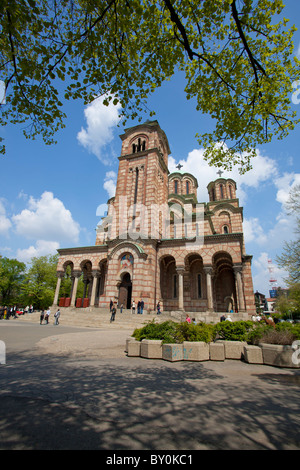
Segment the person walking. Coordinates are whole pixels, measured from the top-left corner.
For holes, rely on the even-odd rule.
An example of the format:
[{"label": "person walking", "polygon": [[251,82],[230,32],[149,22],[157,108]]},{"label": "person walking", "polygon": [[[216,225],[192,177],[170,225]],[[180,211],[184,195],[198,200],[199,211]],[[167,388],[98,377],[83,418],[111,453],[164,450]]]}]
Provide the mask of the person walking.
[{"label": "person walking", "polygon": [[141,299],[140,306],[140,313],[143,314],[144,307],[144,303],[143,299]]},{"label": "person walking", "polygon": [[45,314],[44,310],[42,310],[40,316],[40,323],[41,325],[44,319]]},{"label": "person walking", "polygon": [[161,313],[160,306],[160,302],[158,302],[157,305],[157,315],[160,315]]},{"label": "person walking", "polygon": [[46,323],[44,324],[48,324],[49,323],[49,319],[51,311],[50,312],[50,308],[49,307],[47,311],[46,312],[45,317],[45,321]]},{"label": "person walking", "polygon": [[54,317],[55,319],[54,324],[57,325],[59,324],[60,312],[59,308],[55,314],[54,313]]},{"label": "person walking", "polygon": [[132,314],[135,314],[136,304],[135,306],[135,302],[133,299],[132,306]]},{"label": "person walking", "polygon": [[110,323],[114,321],[115,321],[116,309],[116,307],[114,303],[113,306],[111,310],[111,314]]}]

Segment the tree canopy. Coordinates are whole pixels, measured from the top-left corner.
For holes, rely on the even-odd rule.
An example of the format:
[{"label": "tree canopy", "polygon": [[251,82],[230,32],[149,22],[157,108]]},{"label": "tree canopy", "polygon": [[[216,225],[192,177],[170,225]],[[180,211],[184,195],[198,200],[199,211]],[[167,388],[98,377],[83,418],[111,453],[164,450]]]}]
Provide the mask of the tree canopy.
[{"label": "tree canopy", "polygon": [[[0,8],[0,78],[6,83],[6,104],[1,107],[1,124],[14,123],[26,123],[23,134],[33,138],[40,133],[47,144],[54,142],[54,133],[63,126],[66,118],[63,109],[63,99],[82,99],[87,104],[102,94],[106,96],[105,103],[120,103],[123,122],[129,118],[142,120],[143,111],[149,112],[146,98],[179,70],[183,71],[186,79],[186,99],[195,98],[197,110],[212,117],[216,123],[213,131],[196,137],[206,150],[205,156],[211,164],[229,169],[237,163],[243,172],[249,169],[256,146],[287,135],[297,125],[296,112],[291,110],[292,83],[299,77],[299,61],[293,55],[292,38],[295,28],[287,28],[288,20],[275,21],[284,8],[281,0],[143,0],[2,0]],[[155,110],[149,110],[152,117]],[[5,153],[4,144],[1,151]]]},{"label": "tree canopy", "polygon": [[20,293],[20,287],[24,279],[25,270],[26,268],[25,264],[21,262],[16,259],[10,259],[6,257],[0,257],[0,297],[3,305],[7,305],[15,303]]}]

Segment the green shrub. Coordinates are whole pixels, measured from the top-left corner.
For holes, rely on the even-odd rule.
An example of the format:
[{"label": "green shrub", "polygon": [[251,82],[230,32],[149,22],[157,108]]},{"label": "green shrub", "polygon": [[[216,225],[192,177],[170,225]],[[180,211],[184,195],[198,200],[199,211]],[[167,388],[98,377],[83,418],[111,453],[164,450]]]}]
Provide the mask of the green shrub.
[{"label": "green shrub", "polygon": [[161,323],[155,323],[154,320],[143,327],[135,330],[132,336],[136,338],[139,342],[143,339],[151,339],[162,340],[163,343],[181,343],[184,341],[203,341],[207,343],[214,340],[214,325],[205,324],[203,323],[196,325],[185,322],[179,323],[168,321]]},{"label": "green shrub", "polygon": [[275,328],[272,326],[264,324],[256,324],[253,328],[248,335],[248,342],[252,344],[264,343],[273,344],[291,345],[295,340],[300,339],[300,324],[292,324],[288,322],[284,322],[276,324]]},{"label": "green shrub", "polygon": [[171,321],[167,321],[162,323],[155,323],[155,319],[143,327],[139,329],[135,329],[132,336],[136,338],[136,340],[140,341],[144,339],[162,340],[162,342],[167,343],[176,343],[175,334],[177,324]]},{"label": "green shrub", "polygon": [[260,342],[262,342],[262,338],[267,336],[269,331],[271,332],[274,331],[274,326],[268,325],[265,323],[256,323],[252,325],[254,326],[253,327],[248,333],[247,338],[247,342],[250,344],[256,345]]},{"label": "green shrub", "polygon": [[195,325],[196,324],[190,324],[186,322],[181,322],[183,323],[178,324],[176,330],[176,342],[182,343],[184,341],[196,341],[209,343],[209,342],[213,341],[214,337],[214,326],[209,324],[205,324],[203,323]]},{"label": "green shrub", "polygon": [[287,330],[293,335],[295,340],[297,339],[300,340],[300,323],[293,324],[289,322],[282,322],[276,324],[276,331],[287,331]]},{"label": "green shrub", "polygon": [[253,321],[237,321],[233,322],[226,321],[220,322],[215,325],[215,338],[220,339],[231,341],[247,341],[249,333],[253,327]]}]

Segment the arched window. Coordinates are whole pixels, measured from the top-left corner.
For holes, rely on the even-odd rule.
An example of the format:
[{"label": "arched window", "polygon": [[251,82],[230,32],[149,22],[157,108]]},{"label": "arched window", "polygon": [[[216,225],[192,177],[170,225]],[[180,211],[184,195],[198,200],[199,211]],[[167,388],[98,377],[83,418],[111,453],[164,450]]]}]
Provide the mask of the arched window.
[{"label": "arched window", "polygon": [[175,180],[174,183],[174,193],[177,194],[178,194],[178,180]]},{"label": "arched window", "polygon": [[222,200],[224,197],[224,193],[223,186],[224,185],[220,184],[220,196]]},{"label": "arched window", "polygon": [[141,140],[141,138],[138,138],[132,145],[132,153],[135,153],[143,151],[146,149],[146,142],[145,140]]},{"label": "arched window", "polygon": [[227,225],[224,225],[223,228],[223,232],[224,234],[228,234],[229,233],[229,229]]},{"label": "arched window", "polygon": [[228,186],[229,190],[229,195],[231,200],[233,197],[232,193],[232,189],[231,185]]},{"label": "arched window", "polygon": [[197,274],[197,292],[198,298],[201,298],[202,296],[202,290],[201,281],[202,277],[201,279],[201,274]]},{"label": "arched window", "polygon": [[186,194],[189,194],[189,181],[186,181]]}]

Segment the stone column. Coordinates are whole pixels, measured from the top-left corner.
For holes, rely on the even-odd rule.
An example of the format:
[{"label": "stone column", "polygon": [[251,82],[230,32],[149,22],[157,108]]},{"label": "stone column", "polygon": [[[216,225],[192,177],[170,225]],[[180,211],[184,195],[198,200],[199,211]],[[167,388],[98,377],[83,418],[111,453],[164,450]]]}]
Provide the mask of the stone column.
[{"label": "stone column", "polygon": [[183,293],[183,279],[184,267],[179,267],[177,268],[178,280],[178,302],[179,310],[184,310]]},{"label": "stone column", "polygon": [[57,274],[57,282],[56,289],[54,297],[53,306],[56,306],[58,303],[59,294],[61,282],[61,280],[64,276],[64,272],[62,271],[57,271],[56,276]]},{"label": "stone column", "polygon": [[209,311],[213,311],[213,304],[212,285],[212,276],[213,268],[210,266],[206,266],[208,267],[204,267],[204,271],[206,274],[207,292],[208,310]]},{"label": "stone column", "polygon": [[95,306],[96,292],[97,283],[98,279],[100,276],[100,271],[97,270],[92,272],[93,279],[92,284],[92,289],[90,302],[90,306]]},{"label": "stone column", "polygon": [[241,311],[245,311],[245,304],[243,290],[243,285],[241,273],[242,271],[242,265],[238,265],[233,267],[236,281],[237,286],[237,290],[238,310]]},{"label": "stone column", "polygon": [[75,306],[75,302],[77,293],[78,282],[79,278],[81,275],[81,271],[73,271],[74,282],[73,286],[72,291],[71,305],[69,306],[73,307]]}]

